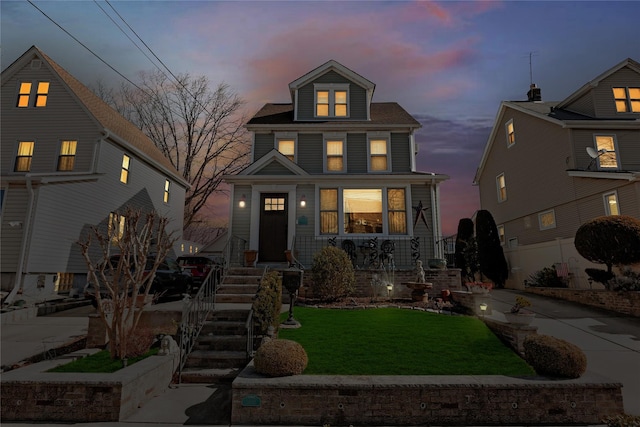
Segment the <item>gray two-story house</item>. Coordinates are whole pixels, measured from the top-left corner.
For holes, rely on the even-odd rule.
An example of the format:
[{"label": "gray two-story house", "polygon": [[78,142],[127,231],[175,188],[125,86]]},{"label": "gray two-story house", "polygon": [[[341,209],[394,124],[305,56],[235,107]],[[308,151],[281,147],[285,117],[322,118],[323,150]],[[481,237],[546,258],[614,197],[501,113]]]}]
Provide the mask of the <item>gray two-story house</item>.
[{"label": "gray two-story house", "polygon": [[421,125],[396,102],[373,102],[375,84],[339,63],[331,60],[290,83],[291,104],[265,104],[249,121],[246,126],[253,136],[252,163],[239,174],[225,177],[232,190],[229,233],[232,264],[243,248],[258,252],[258,263],[278,263],[286,261],[285,251],[293,251],[295,258],[305,266],[311,266],[313,254],[328,244],[347,249],[356,267],[369,267],[381,253],[392,251],[395,267],[414,266],[415,259],[442,258],[435,241],[441,234],[439,200],[440,183],[449,178],[445,175],[415,171],[417,146],[414,135]]},{"label": "gray two-story house", "polygon": [[479,186],[481,207],[493,213],[512,272],[508,285],[518,287],[534,272],[553,265],[570,287],[590,287],[584,269],[595,266],[577,254],[573,242],[577,229],[586,221],[599,216],[620,214],[640,218],[640,64],[632,59],[626,59],[584,85],[560,102],[544,102],[540,88],[531,85],[527,101],[505,101],[501,104],[474,181]]},{"label": "gray two-story house", "polygon": [[157,212],[170,219],[169,231],[180,239],[182,232],[185,193],[188,184],[170,162],[140,130],[110,107],[64,69],[36,47],[32,47],[1,73],[1,109],[2,113],[0,175],[1,222],[0,273],[3,292],[10,292],[8,299],[44,300],[53,292],[69,292],[73,287],[81,289],[86,281],[87,268],[76,241],[86,238],[91,226],[107,227],[124,224],[122,215],[127,207]]}]

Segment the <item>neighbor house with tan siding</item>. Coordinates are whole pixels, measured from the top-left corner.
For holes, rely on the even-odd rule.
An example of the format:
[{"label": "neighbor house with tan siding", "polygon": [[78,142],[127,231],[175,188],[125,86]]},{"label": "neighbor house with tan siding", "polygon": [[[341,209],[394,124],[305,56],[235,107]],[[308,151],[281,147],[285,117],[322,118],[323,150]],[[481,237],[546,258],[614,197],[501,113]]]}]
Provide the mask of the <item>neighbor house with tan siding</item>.
[{"label": "neighbor house with tan siding", "polygon": [[626,59],[584,85],[561,102],[542,102],[540,88],[531,85],[527,101],[505,101],[501,104],[474,180],[479,187],[481,208],[492,212],[512,271],[507,286],[521,287],[529,275],[545,267],[556,266],[572,287],[590,287],[583,269],[594,266],[578,255],[572,242],[580,224],[597,216],[622,214],[640,218],[640,63],[631,59]]},{"label": "neighbor house with tan siding", "polygon": [[441,184],[449,176],[435,173],[417,171],[415,159],[417,148],[414,135],[420,124],[396,102],[373,103],[375,84],[339,63],[331,60],[288,84],[291,103],[264,105],[245,126],[253,134],[252,163],[240,173],[224,177],[232,190],[229,224],[230,262],[241,262],[243,249],[257,251],[258,263],[285,263],[285,251],[291,251],[302,266],[311,267],[313,254],[324,246],[333,245],[347,250],[357,268],[376,266],[381,259],[389,260],[384,254],[392,251],[394,266],[412,268],[419,257],[424,263],[431,258],[442,258],[442,252],[436,243],[441,237],[439,197]]},{"label": "neighbor house with tan siding", "polygon": [[107,227],[110,218],[117,217],[128,207],[153,210],[171,219],[170,230],[178,237],[182,235],[184,200],[187,184],[170,162],[141,131],[96,96],[85,86],[36,47],[32,47],[2,72],[1,110],[2,114],[0,176],[1,223],[0,272],[2,291],[7,292],[16,289],[9,298],[14,299],[18,291],[25,300],[43,300],[53,292],[67,292],[85,285],[87,268],[76,242],[86,237],[91,226]]}]

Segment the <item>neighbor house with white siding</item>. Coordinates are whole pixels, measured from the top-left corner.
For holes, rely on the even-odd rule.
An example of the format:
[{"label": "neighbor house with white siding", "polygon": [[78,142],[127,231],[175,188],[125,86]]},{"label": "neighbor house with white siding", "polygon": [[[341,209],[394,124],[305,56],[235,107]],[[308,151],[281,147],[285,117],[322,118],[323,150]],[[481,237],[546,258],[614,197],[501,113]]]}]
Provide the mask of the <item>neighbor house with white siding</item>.
[{"label": "neighbor house with white siding", "polygon": [[392,255],[395,266],[413,268],[416,259],[424,260],[443,257],[436,241],[441,238],[439,197],[441,184],[448,176],[430,172],[417,172],[415,159],[417,148],[414,136],[421,124],[395,102],[373,102],[375,84],[336,61],[331,60],[291,82],[288,88],[292,103],[264,105],[245,126],[253,135],[252,163],[240,173],[224,177],[232,190],[229,226],[229,246],[232,264],[240,259],[242,249],[256,251],[258,263],[283,263],[289,250],[303,266],[310,267],[315,252],[328,245],[334,245],[347,251],[356,267],[363,268],[380,265],[380,259],[389,261]]},{"label": "neighbor house with white siding", "polygon": [[560,102],[543,102],[540,89],[531,85],[527,101],[505,101],[501,104],[474,180],[479,187],[481,207],[492,212],[512,271],[507,286],[521,287],[531,273],[555,265],[571,287],[590,287],[584,269],[593,266],[576,252],[573,241],[577,229],[586,221],[599,216],[620,214],[640,218],[640,64],[632,59],[626,59],[584,85]]},{"label": "neighbor house with white siding", "polygon": [[0,187],[2,244],[0,248],[0,272],[2,290],[21,293],[21,299],[38,301],[53,292],[66,292],[83,287],[86,277],[87,268],[76,242],[86,237],[91,226],[107,227],[110,218],[117,217],[128,207],[157,212],[170,219],[169,231],[178,237],[182,235],[184,200],[188,184],[147,136],[36,47],[32,47],[1,73],[1,168]]}]

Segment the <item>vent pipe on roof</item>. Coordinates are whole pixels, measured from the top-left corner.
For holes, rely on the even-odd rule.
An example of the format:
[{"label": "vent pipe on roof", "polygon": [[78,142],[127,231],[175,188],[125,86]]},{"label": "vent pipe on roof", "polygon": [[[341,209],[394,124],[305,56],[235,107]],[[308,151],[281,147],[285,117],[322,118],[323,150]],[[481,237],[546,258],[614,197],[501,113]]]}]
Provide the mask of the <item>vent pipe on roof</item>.
[{"label": "vent pipe on roof", "polygon": [[531,102],[541,102],[542,100],[541,93],[541,89],[537,87],[535,83],[532,83],[528,92],[527,93],[528,101]]}]

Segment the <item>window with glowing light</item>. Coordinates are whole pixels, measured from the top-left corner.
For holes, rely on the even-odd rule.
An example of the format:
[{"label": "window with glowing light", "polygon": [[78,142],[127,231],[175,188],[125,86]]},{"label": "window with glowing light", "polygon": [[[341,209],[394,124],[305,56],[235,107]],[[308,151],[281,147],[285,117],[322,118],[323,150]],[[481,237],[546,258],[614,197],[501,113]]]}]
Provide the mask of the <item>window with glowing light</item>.
[{"label": "window with glowing light", "polygon": [[73,141],[62,141],[58,160],[58,164],[57,171],[72,171],[74,168],[75,158],[77,145],[77,141]]},{"label": "window with glowing light", "polygon": [[345,172],[344,149],[344,139],[326,139],[325,142],[325,149],[326,153],[325,164],[325,172]]},{"label": "window with glowing light", "polygon": [[315,117],[322,118],[343,118],[349,116],[349,95],[348,84],[315,84]]},{"label": "window with glowing light", "polygon": [[515,131],[513,122],[513,118],[507,122],[506,126],[507,144],[509,147],[515,144]]},{"label": "window with glowing light", "polygon": [[369,140],[369,172],[386,172],[390,170],[390,164],[388,156],[389,148],[389,140],[387,139],[373,138]]},{"label": "window with glowing light", "polygon": [[22,141],[18,143],[18,147],[15,164],[14,171],[19,172],[28,172],[31,170],[32,156],[33,158],[34,142],[32,141]]},{"label": "window with glowing light", "polygon": [[611,135],[595,135],[595,139],[596,151],[606,150],[607,151],[597,157],[598,167],[600,169],[617,169],[619,168],[616,150],[616,144],[615,137]]},{"label": "window with glowing light", "polygon": [[544,230],[551,229],[556,227],[556,223],[555,214],[554,210],[550,210],[543,212],[538,215],[539,222],[539,226],[540,230]]},{"label": "window with glowing light", "polygon": [[616,111],[620,113],[631,112],[637,113],[640,112],[640,88],[634,87],[612,87],[616,107]]},{"label": "window with glowing light", "polygon": [[35,85],[31,82],[20,82],[17,104],[17,107],[21,108],[34,107],[45,107],[47,104],[50,82],[40,81],[35,86],[36,90],[32,98],[32,92]]},{"label": "window with glowing light", "polygon": [[281,139],[277,141],[277,147],[278,151],[289,159],[293,162],[295,162],[295,140],[285,139]]},{"label": "window with glowing light", "polygon": [[507,200],[507,195],[506,180],[504,174],[500,174],[496,179],[497,193],[498,200],[499,202],[503,202]]},{"label": "window with glowing light", "polygon": [[123,155],[121,171],[120,180],[123,183],[127,184],[129,179],[130,163],[130,157],[126,155]]},{"label": "window with glowing light", "polygon": [[170,192],[171,182],[167,179],[166,181],[165,179],[164,192],[163,199],[164,203],[168,203],[170,198]]},{"label": "window with glowing light", "polygon": [[126,218],[125,216],[114,212],[109,214],[108,223],[108,235],[110,238],[112,243],[116,244],[123,238]]},{"label": "window with glowing light", "polygon": [[604,194],[603,197],[604,198],[605,212],[606,215],[620,215],[620,213],[618,201],[617,192],[613,192]]}]

